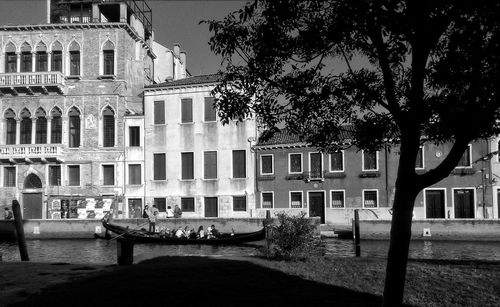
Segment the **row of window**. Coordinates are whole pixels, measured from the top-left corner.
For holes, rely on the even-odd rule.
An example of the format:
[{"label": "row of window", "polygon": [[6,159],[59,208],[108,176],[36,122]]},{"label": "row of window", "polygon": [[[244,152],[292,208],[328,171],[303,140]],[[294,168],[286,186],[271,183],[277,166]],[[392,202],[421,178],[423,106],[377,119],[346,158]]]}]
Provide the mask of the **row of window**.
[{"label": "row of window", "polygon": [[[218,155],[217,151],[203,151],[203,179],[218,179]],[[246,178],[247,175],[246,170],[246,150],[232,150],[232,178]],[[181,180],[194,180],[194,171],[195,167],[194,162],[194,152],[182,152],[180,156],[181,160]],[[153,156],[153,180],[166,180],[166,153],[155,153]]]},{"label": "row of window", "polygon": [[[5,73],[32,72],[63,71],[63,48],[61,42],[57,41],[53,43],[50,52],[42,41],[38,43],[34,50],[29,43],[24,42],[20,49],[20,53],[17,53],[15,45],[10,41],[5,48]],[[68,47],[69,76],[81,76],[81,50],[80,45],[74,40]],[[114,75],[115,57],[115,45],[110,41],[106,41],[102,49],[102,75]]]},{"label": "row of window", "polygon": [[[378,208],[379,202],[378,189],[362,189],[362,208]],[[329,208],[345,208],[345,190],[330,190],[330,201]],[[298,209],[305,208],[304,203],[304,193],[301,191],[289,191],[289,208]],[[274,203],[274,192],[270,191],[266,191],[261,193],[261,203],[263,209],[271,209],[275,208]]]},{"label": "row of window", "polygon": [[[181,123],[193,123],[193,100],[190,98],[184,98],[180,100],[181,105],[180,112]],[[216,116],[216,110],[213,97],[204,97],[204,122],[215,122],[217,117]],[[166,123],[165,101],[154,101],[154,125],[162,125]]]},{"label": "row of window", "polygon": [[[379,152],[372,152],[362,151],[362,171],[379,171]],[[318,178],[322,178],[323,168],[323,155],[318,152],[309,152],[309,169],[312,177],[318,176]],[[288,153],[288,174],[300,174],[304,172],[303,161],[303,153]],[[329,172],[344,172],[344,150],[328,154],[329,162]],[[260,175],[274,175],[274,154],[260,154]],[[471,146],[470,144],[456,167],[469,167],[472,165],[471,154]],[[416,169],[424,169],[424,164],[423,147],[420,147],[416,161]]]},{"label": "row of window", "polygon": [[[233,211],[247,211],[247,203],[246,196],[233,196],[232,199],[233,207]],[[184,212],[195,212],[195,197],[181,197],[181,210]],[[154,198],[154,204],[158,208],[159,212],[166,212],[167,206],[167,198]],[[204,201],[205,207],[209,207],[218,206],[218,197],[204,197]]]},{"label": "row of window", "polygon": [[[309,155],[309,169],[312,177],[322,177],[324,167],[323,166],[323,157],[322,153],[316,152],[311,152]],[[288,153],[288,174],[300,174],[304,172],[303,161],[303,153]],[[376,171],[379,169],[378,160],[378,152],[368,152],[362,151],[362,171]],[[274,175],[274,154],[260,154],[260,175]],[[329,168],[330,172],[344,172],[344,151],[339,151],[328,155],[330,163]]]},{"label": "row of window", "polygon": [[[43,108],[38,108],[33,118],[28,108],[23,109],[19,115],[19,129],[18,127],[15,112],[11,109],[7,109],[4,115],[6,126],[6,134],[5,144],[9,145],[13,145],[17,143],[18,134],[19,132],[19,144],[36,144],[58,144],[62,143],[62,113],[59,108],[55,107],[50,111],[50,122],[47,120],[48,116]],[[106,107],[102,113],[102,147],[115,147],[115,113],[111,107]],[[80,139],[81,125],[80,112],[75,106],[68,111],[68,147],[80,147]],[[130,144],[139,144],[140,132],[138,127],[130,127]],[[48,131],[50,131],[50,140],[48,137]]]}]

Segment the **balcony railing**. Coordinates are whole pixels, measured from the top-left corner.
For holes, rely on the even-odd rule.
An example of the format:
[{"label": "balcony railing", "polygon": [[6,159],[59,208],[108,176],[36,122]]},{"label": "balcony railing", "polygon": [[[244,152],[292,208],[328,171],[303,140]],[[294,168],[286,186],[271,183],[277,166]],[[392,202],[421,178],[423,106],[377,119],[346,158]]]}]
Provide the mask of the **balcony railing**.
[{"label": "balcony railing", "polygon": [[16,95],[20,92],[23,92],[27,94],[33,94],[36,92],[41,92],[46,94],[53,90],[62,93],[65,83],[65,78],[61,72],[40,72],[28,73],[24,72],[22,73],[8,73],[0,74],[0,91],[5,94],[10,93]]},{"label": "balcony railing", "polygon": [[20,160],[18,159],[25,160],[25,162],[29,162],[33,159],[36,160],[47,159],[48,161],[53,160],[57,160],[57,157],[61,156],[63,147],[61,144],[29,144],[25,145],[0,145],[0,160]]}]

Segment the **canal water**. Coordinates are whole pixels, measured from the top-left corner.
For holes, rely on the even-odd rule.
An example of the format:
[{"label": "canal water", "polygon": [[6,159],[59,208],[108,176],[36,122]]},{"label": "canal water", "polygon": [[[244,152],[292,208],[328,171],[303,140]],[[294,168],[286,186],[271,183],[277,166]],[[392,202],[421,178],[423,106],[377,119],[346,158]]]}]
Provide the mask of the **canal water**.
[{"label": "canal water", "polygon": [[[91,239],[87,240],[27,240],[27,246],[30,260],[34,262],[54,262],[100,264],[115,264],[117,251],[116,241],[98,240]],[[438,241],[412,241],[410,248],[409,257],[416,259],[440,259],[500,261],[500,242]],[[234,246],[178,245],[180,246],[148,244],[134,244],[134,259],[136,263],[143,260],[165,255],[175,256],[186,255],[223,257],[224,256],[244,256],[261,255],[264,250],[265,243],[263,242]],[[326,257],[354,257],[354,248],[352,240],[326,239]],[[369,240],[362,240],[361,245],[361,257],[386,257],[389,244],[389,241]],[[18,246],[15,242],[0,242],[0,251],[3,261],[20,261]]]}]

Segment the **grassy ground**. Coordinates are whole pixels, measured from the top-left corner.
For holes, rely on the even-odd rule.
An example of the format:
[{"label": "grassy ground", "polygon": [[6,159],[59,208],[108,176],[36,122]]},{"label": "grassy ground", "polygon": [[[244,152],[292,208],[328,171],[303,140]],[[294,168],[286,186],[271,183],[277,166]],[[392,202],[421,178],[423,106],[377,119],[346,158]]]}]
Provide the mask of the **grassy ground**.
[{"label": "grassy ground", "polygon": [[[247,258],[161,257],[127,267],[103,268],[98,273],[89,273],[87,277],[75,276],[68,282],[47,287],[14,306],[167,306],[287,306],[317,306],[321,305],[346,306],[380,306],[386,259],[346,258],[327,258],[315,259],[305,262],[286,262],[270,261],[260,258]],[[500,298],[500,262],[411,261],[409,265],[405,299],[407,305],[424,306],[497,306]],[[0,264],[0,276],[7,267],[11,264]],[[27,267],[23,272],[28,279],[31,270]],[[23,297],[27,293],[17,293]]]}]

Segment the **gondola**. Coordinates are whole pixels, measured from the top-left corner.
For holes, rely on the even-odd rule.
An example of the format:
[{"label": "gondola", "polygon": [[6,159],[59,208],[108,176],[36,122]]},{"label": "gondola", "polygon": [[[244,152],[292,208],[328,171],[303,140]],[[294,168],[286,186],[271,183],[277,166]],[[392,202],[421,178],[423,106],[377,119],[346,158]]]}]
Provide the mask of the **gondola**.
[{"label": "gondola", "polygon": [[139,230],[132,229],[114,224],[103,218],[102,222],[105,229],[121,237],[128,238],[133,238],[136,243],[153,243],[160,244],[183,245],[232,245],[263,240],[265,237],[265,227],[255,232],[243,233],[222,233],[217,238],[205,239],[193,239],[170,237],[163,237],[158,234],[152,234],[143,229]]}]

